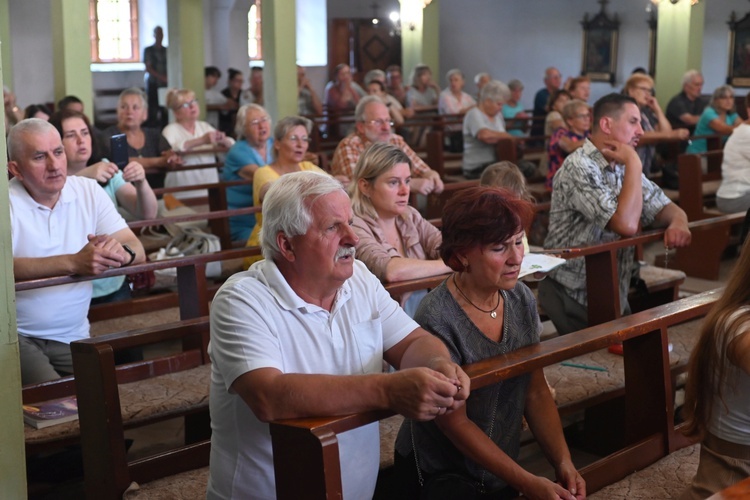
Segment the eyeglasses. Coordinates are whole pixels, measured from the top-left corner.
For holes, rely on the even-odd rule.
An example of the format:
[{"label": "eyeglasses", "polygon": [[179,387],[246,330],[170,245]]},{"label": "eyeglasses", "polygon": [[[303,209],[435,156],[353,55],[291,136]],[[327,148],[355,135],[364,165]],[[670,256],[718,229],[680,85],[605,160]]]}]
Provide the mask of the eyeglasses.
[{"label": "eyeglasses", "polygon": [[262,123],[265,123],[269,121],[269,118],[267,117],[262,117],[264,118],[255,119],[250,121],[249,124],[251,126],[257,126]]},{"label": "eyeglasses", "polygon": [[366,120],[363,122],[367,125],[375,126],[380,127],[387,125],[392,128],[394,124],[394,122],[388,120],[380,119],[376,119],[374,120]]},{"label": "eyeglasses", "polygon": [[583,114],[577,114],[575,116],[574,114],[575,118],[582,119],[590,119],[591,116],[590,113],[581,113]]},{"label": "eyeglasses", "polygon": [[192,106],[193,105],[198,103],[197,99],[193,99],[177,106],[173,109],[177,110],[182,109],[186,109]]},{"label": "eyeglasses", "polygon": [[639,86],[638,86],[634,88],[650,94],[651,92],[652,94],[653,89],[649,87]]},{"label": "eyeglasses", "polygon": [[309,143],[311,139],[307,136],[302,136],[292,135],[288,137],[288,140],[294,142],[298,142]]},{"label": "eyeglasses", "polygon": [[726,95],[719,97],[722,99],[734,99],[734,95]]}]

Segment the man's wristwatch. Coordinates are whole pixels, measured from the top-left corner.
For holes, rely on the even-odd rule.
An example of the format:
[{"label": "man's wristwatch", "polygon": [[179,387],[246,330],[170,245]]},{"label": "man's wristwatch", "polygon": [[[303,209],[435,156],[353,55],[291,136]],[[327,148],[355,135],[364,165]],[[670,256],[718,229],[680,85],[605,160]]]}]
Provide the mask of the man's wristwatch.
[{"label": "man's wristwatch", "polygon": [[123,249],[131,256],[130,261],[126,264],[124,265],[128,266],[131,265],[134,261],[136,257],[136,253],[127,245],[122,245]]}]

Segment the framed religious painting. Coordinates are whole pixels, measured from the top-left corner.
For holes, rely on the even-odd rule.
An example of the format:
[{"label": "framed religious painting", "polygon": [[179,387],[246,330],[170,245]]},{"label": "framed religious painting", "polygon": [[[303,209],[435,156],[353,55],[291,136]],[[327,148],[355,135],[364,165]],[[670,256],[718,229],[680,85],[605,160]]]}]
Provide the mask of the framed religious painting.
[{"label": "framed religious painting", "polygon": [[612,19],[607,15],[606,8],[607,0],[600,0],[601,11],[590,20],[587,12],[582,22],[583,30],[583,43],[582,66],[581,74],[588,76],[593,81],[605,81],[614,84],[616,71],[617,59],[618,35],[620,22],[616,13]]},{"label": "framed religious painting", "polygon": [[750,13],[745,15],[741,20],[737,20],[735,12],[732,12],[728,23],[730,28],[729,45],[729,57],[727,83],[734,87],[750,87]]}]

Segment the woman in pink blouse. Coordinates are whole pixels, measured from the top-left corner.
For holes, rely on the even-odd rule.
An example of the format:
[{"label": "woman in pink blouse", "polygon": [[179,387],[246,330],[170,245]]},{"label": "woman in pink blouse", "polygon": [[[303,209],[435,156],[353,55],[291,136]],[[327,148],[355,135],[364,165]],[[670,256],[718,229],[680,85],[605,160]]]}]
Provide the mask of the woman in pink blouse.
[{"label": "woman in pink blouse", "polygon": [[[355,168],[351,191],[354,216],[353,228],[359,239],[356,249],[356,255],[382,282],[389,282],[420,278],[442,274],[451,271],[440,258],[438,249],[442,241],[441,232],[424,219],[409,203],[411,172],[411,162],[404,152],[388,143],[374,143],[360,157]],[[408,314],[413,315],[419,302],[427,291],[422,291],[402,296],[402,305]]]}]

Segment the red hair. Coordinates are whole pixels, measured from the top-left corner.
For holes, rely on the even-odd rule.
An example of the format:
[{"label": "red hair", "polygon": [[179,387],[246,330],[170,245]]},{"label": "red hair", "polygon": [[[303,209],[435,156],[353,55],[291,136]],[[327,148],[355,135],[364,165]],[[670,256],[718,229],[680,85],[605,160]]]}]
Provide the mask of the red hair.
[{"label": "red hair", "polygon": [[464,189],[455,194],[445,205],[442,218],[442,233],[443,239],[440,250],[443,261],[455,271],[462,271],[463,267],[455,254],[475,247],[504,242],[528,225],[533,215],[532,204],[519,198],[509,190],[501,188],[480,186]]}]

